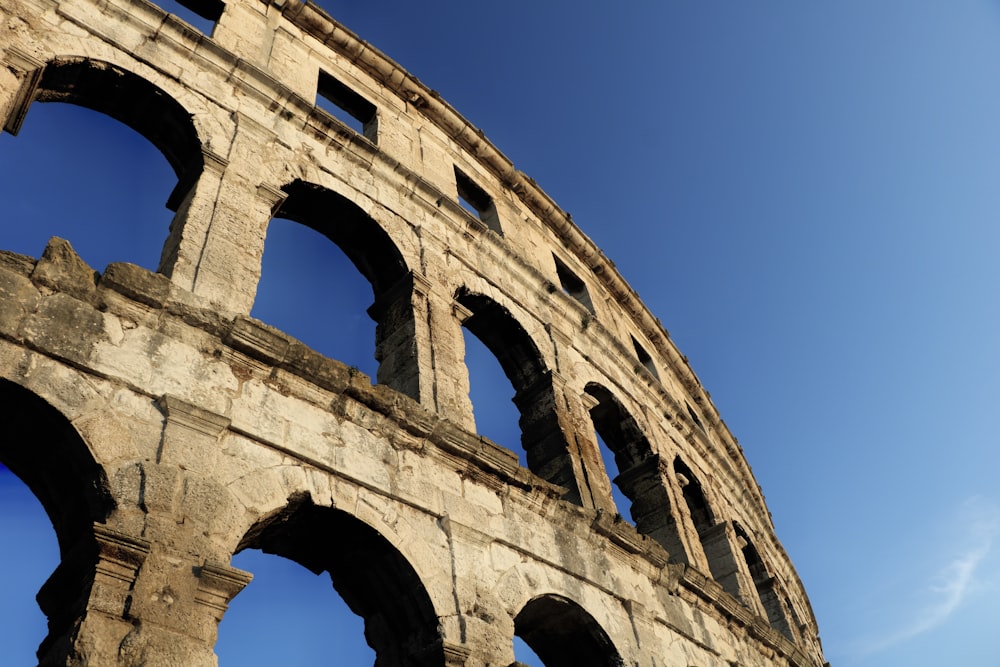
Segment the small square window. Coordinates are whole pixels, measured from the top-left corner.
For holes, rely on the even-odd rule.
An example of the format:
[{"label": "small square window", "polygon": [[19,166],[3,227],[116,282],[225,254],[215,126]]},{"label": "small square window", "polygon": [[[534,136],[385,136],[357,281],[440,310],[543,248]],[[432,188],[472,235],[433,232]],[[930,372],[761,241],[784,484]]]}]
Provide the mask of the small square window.
[{"label": "small square window", "polygon": [[594,308],[585,283],[576,275],[557,257],[553,255],[558,276],[563,292],[572,297],[582,305],[592,314],[594,313]]},{"label": "small square window", "polygon": [[655,377],[659,379],[658,373],[651,357],[634,337],[631,338],[636,355],[641,364]]},{"label": "small square window", "polygon": [[359,94],[329,74],[321,70],[319,73],[316,105],[359,134],[363,136],[373,143],[377,143],[377,107]]},{"label": "small square window", "polygon": [[498,216],[493,200],[484,190],[455,166],[455,176],[459,203],[467,210],[474,215],[489,228],[497,233],[502,234]]},{"label": "small square window", "polygon": [[701,431],[705,432],[705,428],[701,420],[690,404],[685,403],[687,411],[690,417],[695,424]]},{"label": "small square window", "polygon": [[209,37],[213,33],[214,29],[224,10],[225,4],[219,0],[153,0],[165,11],[176,16]]}]

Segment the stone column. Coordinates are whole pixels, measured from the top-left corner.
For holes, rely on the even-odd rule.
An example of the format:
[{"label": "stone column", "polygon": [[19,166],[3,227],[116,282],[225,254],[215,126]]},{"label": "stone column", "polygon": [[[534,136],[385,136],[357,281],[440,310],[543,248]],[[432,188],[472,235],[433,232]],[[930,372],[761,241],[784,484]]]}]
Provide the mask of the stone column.
[{"label": "stone column", "polygon": [[171,230],[171,239],[164,251],[160,271],[171,277],[173,282],[228,312],[250,313],[260,275],[265,235],[268,223],[285,196],[280,190],[251,180],[258,171],[262,152],[272,145],[270,132],[241,116],[239,129],[235,134],[228,158],[205,151],[205,167],[197,181],[180,203]]},{"label": "stone column", "polygon": [[741,547],[738,543],[738,537],[730,523],[726,522],[700,532],[701,541],[709,566],[712,577],[730,594],[759,615],[765,615],[744,559],[735,555],[741,552]]},{"label": "stone column", "polygon": [[377,383],[386,385],[411,397],[433,410],[434,406],[432,386],[432,356],[429,349],[428,310],[429,281],[420,274],[412,272],[379,296],[367,313],[376,323],[376,358],[379,362]]},{"label": "stone column", "polygon": [[536,377],[532,383],[517,390],[513,400],[520,412],[520,425],[528,466],[533,472],[544,479],[567,489],[565,499],[582,506],[586,497],[590,507],[593,501],[577,451],[571,451],[569,442],[575,442],[573,420],[568,410],[564,392],[565,382],[554,372],[548,371]]},{"label": "stone column", "polygon": [[66,553],[57,569],[41,589],[37,598],[41,608],[48,618],[49,634],[38,650],[39,665],[117,665],[119,645],[133,628],[130,615],[136,578],[150,551],[150,542],[95,523],[93,532]]},{"label": "stone column", "polygon": [[624,493],[633,499],[632,511],[637,531],[654,539],[666,549],[672,561],[688,563],[689,559],[686,546],[682,540],[678,524],[678,515],[668,493],[668,481],[670,477],[670,466],[658,455],[652,455],[628,470],[620,472],[618,477],[614,481]]},{"label": "stone column", "polygon": [[430,324],[432,377],[435,408],[438,414],[461,427],[474,432],[476,430],[471,400],[469,396],[470,388],[468,371],[465,362],[465,345],[462,326],[473,314],[469,309],[450,298],[446,301],[433,299],[428,303]]}]

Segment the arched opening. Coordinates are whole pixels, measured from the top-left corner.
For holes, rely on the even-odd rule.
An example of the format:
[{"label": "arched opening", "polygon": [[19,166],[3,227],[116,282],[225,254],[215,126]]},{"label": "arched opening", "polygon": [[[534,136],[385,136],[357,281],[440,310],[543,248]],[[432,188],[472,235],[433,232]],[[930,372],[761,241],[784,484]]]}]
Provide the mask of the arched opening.
[{"label": "arched opening", "polygon": [[617,489],[614,499],[620,513],[627,511],[639,532],[655,539],[670,553],[684,553],[661,470],[660,460],[635,420],[606,388],[593,382],[585,386],[585,392],[593,400],[590,414],[598,439],[610,456],[604,455],[609,477],[613,470],[613,493]]},{"label": "arched opening", "polygon": [[[4,127],[19,137],[2,139],[0,158],[11,165],[0,188],[8,209],[8,219],[17,223],[5,226],[3,247],[36,257],[52,235],[66,237],[86,262],[101,270],[111,261],[127,261],[169,273],[173,243],[168,242],[172,215],[165,207],[176,210],[203,168],[201,147],[189,114],[162,90],[138,76],[106,63],[78,58],[54,60],[28,78],[16,107]],[[69,103],[36,105],[32,101]]]},{"label": "arched opening", "polygon": [[619,667],[624,664],[618,651],[605,631],[591,615],[576,603],[564,597],[550,594],[536,597],[529,601],[517,615],[514,620],[516,636],[522,639],[546,667]]},{"label": "arched opening", "polygon": [[465,361],[469,376],[470,390],[469,395],[472,403],[476,429],[478,433],[510,449],[518,454],[520,463],[524,468],[529,466],[524,448],[520,444],[521,433],[519,425],[519,412],[513,401],[515,390],[496,357],[479,339],[466,328],[462,328],[465,348]]},{"label": "arched opening", "polygon": [[4,534],[5,548],[0,571],[0,620],[0,643],[6,663],[27,665],[37,663],[35,653],[46,632],[46,618],[34,600],[38,590],[59,563],[58,544],[51,524],[41,504],[24,483],[4,466],[0,464],[0,534]]},{"label": "arched opening", "polygon": [[[376,380],[416,399],[420,396],[413,307],[413,277],[396,245],[376,221],[346,197],[325,188],[298,180],[283,188],[287,195],[269,226],[262,275],[253,315],[298,337],[320,351],[370,374]],[[375,324],[373,337],[370,326],[363,322],[365,297],[370,296],[366,313]],[[366,333],[375,346],[359,346],[356,333]],[[326,238],[286,225],[288,221],[305,226]],[[330,241],[337,249],[316,247]],[[286,280],[292,274],[299,276],[294,285]],[[369,289],[364,288],[358,274],[368,282]]]},{"label": "arched opening", "polygon": [[[352,612],[363,619],[365,641],[375,651],[375,667],[439,667],[444,661],[443,647],[433,604],[416,572],[402,554],[377,531],[358,519],[340,510],[314,505],[307,496],[291,499],[286,509],[257,524],[245,537],[237,550],[256,549],[292,560],[315,574],[328,573],[333,587]],[[327,645],[328,654],[337,654],[338,647]],[[275,642],[277,633],[272,633],[268,638]],[[226,632],[233,632],[235,628],[223,626]]]},{"label": "arched opening", "polygon": [[[375,653],[365,641],[363,619],[354,614],[330,584],[329,575],[322,573],[318,575],[289,559],[264,553],[258,549],[246,549],[233,556],[232,566],[253,573],[253,580],[230,604],[220,625],[215,650],[221,666],[262,667],[276,665],[372,665],[375,661]],[[336,655],[336,660],[330,660],[331,654]]]},{"label": "arched opening", "polygon": [[262,260],[261,277],[251,315],[288,333],[322,354],[358,369],[376,381],[378,370],[374,352],[376,324],[366,312],[373,299],[371,286],[350,261],[341,249],[314,229],[284,218],[273,218],[268,225],[266,244]]},{"label": "arched opening", "polygon": [[[91,554],[95,554],[93,524],[105,520],[114,508],[103,469],[94,461],[86,444],[64,416],[35,394],[7,380],[0,380],[0,398],[5,434],[0,441],[0,476],[9,500],[29,509],[36,505],[25,497],[30,492],[42,507],[58,542],[58,559],[54,558],[45,538],[33,537],[34,546],[11,541],[4,558],[3,578],[10,580],[0,587],[4,592],[33,588],[38,592],[38,604],[47,618],[48,633],[9,637],[13,650],[30,651],[36,648],[39,658],[69,633],[85,607],[93,578]],[[45,529],[33,522],[28,530],[36,536]],[[50,581],[59,579],[60,585],[42,587],[47,573]],[[26,608],[24,616],[31,617],[32,612]],[[42,553],[35,552],[40,541]],[[12,627],[5,623],[4,634]],[[6,640],[4,654],[8,656]]]},{"label": "arched opening", "polygon": [[769,573],[763,560],[747,534],[738,523],[734,522],[734,530],[742,552],[743,558],[752,578],[757,594],[764,609],[770,625],[790,639],[792,639],[792,633],[779,596],[775,588],[775,582]]},{"label": "arched opening", "polygon": [[682,488],[682,493],[692,521],[699,534],[712,529],[716,524],[712,511],[705,496],[700,483],[688,467],[678,456],[674,462],[674,468],[678,481]]},{"label": "arched opening", "polygon": [[559,422],[556,409],[556,397],[550,373],[543,363],[540,352],[532,339],[509,311],[488,297],[461,289],[456,295],[456,301],[472,313],[463,324],[494,356],[514,389],[513,401],[518,410],[522,444],[529,469],[542,478],[567,489],[566,499],[579,504],[581,496],[574,475],[566,437]]}]

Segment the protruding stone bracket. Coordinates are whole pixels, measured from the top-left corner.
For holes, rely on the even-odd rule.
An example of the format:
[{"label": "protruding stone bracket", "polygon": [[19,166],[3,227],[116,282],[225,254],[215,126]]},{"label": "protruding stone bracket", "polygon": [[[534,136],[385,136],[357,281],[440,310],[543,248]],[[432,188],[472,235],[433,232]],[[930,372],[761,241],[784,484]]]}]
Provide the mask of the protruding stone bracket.
[{"label": "protruding stone bracket", "polygon": [[170,395],[163,395],[157,400],[157,404],[166,416],[160,447],[157,453],[157,463],[170,463],[178,465],[192,472],[203,472],[212,470],[215,464],[216,444],[223,433],[230,426],[230,419]]},{"label": "protruding stone bracket", "polygon": [[118,531],[99,524],[94,525],[94,534],[98,550],[94,582],[90,599],[90,607],[115,617],[126,617],[128,613],[130,593],[138,573],[150,551],[150,542]]},{"label": "protruding stone bracket", "polygon": [[452,313],[459,323],[464,325],[473,315],[472,311],[461,304],[457,301],[452,301]]},{"label": "protruding stone bracket", "polygon": [[274,188],[267,184],[260,184],[256,190],[257,196],[268,204],[272,216],[276,214],[278,210],[287,197],[287,193],[279,189]]},{"label": "protruding stone bracket", "polygon": [[467,646],[444,640],[442,644],[446,667],[464,667],[468,662],[471,652]]},{"label": "protruding stone bracket", "polygon": [[12,47],[5,52],[4,61],[9,67],[19,74],[21,84],[16,94],[12,105],[4,122],[3,130],[13,135],[17,135],[29,108],[35,97],[38,85],[44,71],[44,63],[16,48]]},{"label": "protruding stone bracket", "polygon": [[204,147],[201,149],[205,170],[220,176],[228,166],[229,162],[226,158]]},{"label": "protruding stone bracket", "polygon": [[157,402],[166,415],[169,423],[185,427],[199,434],[216,439],[230,426],[230,419],[195,405],[177,397],[165,394],[159,398]]},{"label": "protruding stone bracket", "polygon": [[580,397],[580,401],[584,408],[588,413],[600,404],[600,400],[596,397],[588,393],[584,392]]},{"label": "protruding stone bracket", "polygon": [[217,562],[209,561],[195,571],[198,578],[198,587],[195,597],[195,601],[209,608],[217,620],[221,619],[232,599],[248,585],[254,577],[251,573]]}]

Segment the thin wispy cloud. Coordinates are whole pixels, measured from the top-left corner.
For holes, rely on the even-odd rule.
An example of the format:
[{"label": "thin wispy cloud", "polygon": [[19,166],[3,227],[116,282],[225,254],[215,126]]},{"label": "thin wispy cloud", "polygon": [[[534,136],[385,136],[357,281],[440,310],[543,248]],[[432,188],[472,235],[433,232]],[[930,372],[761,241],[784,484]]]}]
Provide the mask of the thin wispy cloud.
[{"label": "thin wispy cloud", "polygon": [[936,571],[922,589],[929,599],[905,625],[882,634],[879,638],[861,642],[856,653],[863,655],[870,655],[910,640],[942,625],[967,602],[971,596],[991,585],[990,581],[979,576],[983,564],[994,550],[994,546],[1000,531],[1000,507],[975,496],[963,503],[960,509],[958,522],[963,525],[963,543],[967,545],[965,549]]}]

